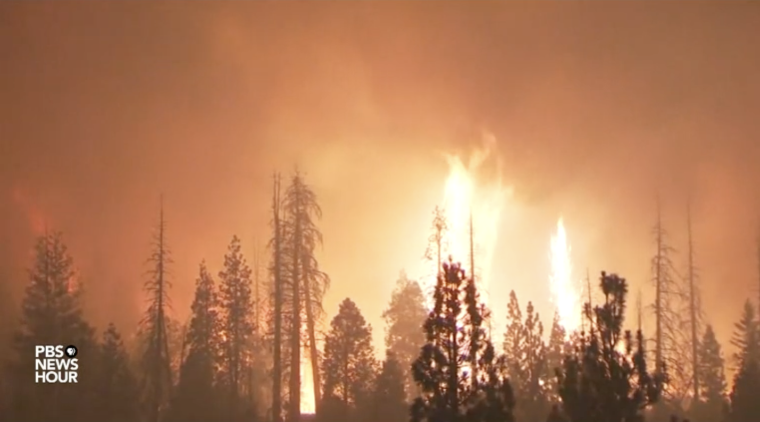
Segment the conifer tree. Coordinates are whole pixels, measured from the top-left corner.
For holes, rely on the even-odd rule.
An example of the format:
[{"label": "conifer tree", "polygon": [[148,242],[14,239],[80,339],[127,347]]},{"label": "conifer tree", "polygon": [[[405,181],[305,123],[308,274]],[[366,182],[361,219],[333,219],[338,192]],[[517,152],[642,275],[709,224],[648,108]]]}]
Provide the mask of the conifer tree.
[{"label": "conifer tree", "polygon": [[623,331],[623,327],[627,290],[627,284],[625,280],[613,274],[608,275],[603,272],[601,278],[601,288],[604,298],[602,304],[593,308],[588,322],[592,325],[592,330],[581,337],[579,353],[566,356],[562,370],[558,372],[559,392],[562,399],[564,413],[570,422],[632,422],[643,421],[642,410],[658,400],[662,391],[664,379],[664,370],[654,374],[648,372],[646,365],[643,334],[637,331],[635,341],[630,331]]},{"label": "conifer tree", "polygon": [[139,392],[137,382],[129,364],[129,359],[121,337],[115,326],[111,322],[103,334],[100,353],[100,358],[98,392],[98,398],[93,404],[96,409],[96,413],[100,415],[100,420],[114,422],[131,422],[139,419]]},{"label": "conifer tree", "polygon": [[191,307],[191,314],[185,341],[187,354],[180,369],[179,379],[176,396],[173,403],[172,420],[179,422],[186,421],[191,422],[195,421],[200,422],[211,420],[218,416],[218,402],[220,398],[216,386],[216,368],[221,363],[220,334],[221,328],[218,312],[219,302],[213,279],[206,267],[205,262],[201,262],[194,297]]},{"label": "conifer tree", "polygon": [[371,422],[405,422],[408,420],[409,406],[406,400],[405,383],[405,374],[399,361],[397,360],[392,352],[388,352],[377,377],[374,384],[371,407],[369,410],[369,415]]},{"label": "conifer tree", "polygon": [[730,409],[727,422],[736,422],[754,420],[760,420],[760,400],[758,400],[758,391],[760,391],[760,331],[755,316],[755,310],[751,301],[747,300],[744,307],[742,317],[735,327],[735,331],[731,343],[740,349],[735,355],[737,368],[730,397]]},{"label": "conifer tree", "polygon": [[[412,422],[457,422],[469,421],[495,422],[512,422],[513,395],[509,383],[501,374],[503,367],[495,356],[494,349],[485,329],[489,313],[481,303],[473,278],[467,278],[459,265],[450,262],[445,264],[437,279],[434,295],[434,305],[424,325],[426,342],[413,366],[414,379],[422,391],[420,397],[416,398],[411,408]],[[478,374],[477,382],[472,382],[469,375],[474,372]],[[477,371],[467,367],[473,360],[478,366]]]},{"label": "conifer tree", "polygon": [[416,358],[425,339],[422,326],[427,316],[427,312],[424,305],[425,298],[419,283],[408,279],[406,273],[402,272],[399,277],[388,307],[382,314],[386,324],[385,342],[386,348],[400,365],[404,376],[405,389],[408,399],[414,396],[414,386],[410,369],[413,362]]},{"label": "conifer tree", "polygon": [[315,193],[306,183],[301,173],[296,171],[284,195],[282,204],[284,215],[283,225],[284,243],[283,247],[287,277],[285,297],[289,309],[283,309],[289,316],[289,343],[288,352],[290,356],[289,369],[289,417],[292,422],[300,418],[301,377],[300,373],[301,359],[302,334],[305,328],[314,385],[315,403],[320,403],[321,375],[319,371],[319,359],[316,335],[316,328],[324,316],[322,304],[324,295],[329,287],[330,280],[326,273],[320,270],[316,258],[316,248],[322,244],[322,235],[316,224],[321,217],[321,210]]},{"label": "conifer tree", "polygon": [[148,260],[150,266],[149,277],[144,286],[144,290],[148,298],[148,307],[141,322],[140,331],[140,336],[145,342],[141,356],[141,361],[143,374],[142,389],[145,401],[145,411],[148,422],[158,422],[169,401],[172,385],[171,358],[169,351],[168,327],[169,323],[167,312],[170,308],[169,290],[171,286],[168,267],[172,262],[166,239],[166,227],[162,200],[160,210],[158,226],[153,238],[153,249]]},{"label": "conifer tree", "polygon": [[654,366],[656,372],[667,366],[668,372],[668,381],[663,395],[665,400],[658,404],[659,412],[671,410],[663,407],[673,406],[679,411],[683,401],[693,387],[693,378],[690,369],[692,349],[689,339],[688,308],[684,307],[684,299],[688,297],[683,286],[677,280],[675,267],[672,260],[676,251],[668,242],[668,234],[662,221],[661,204],[657,197],[657,220],[652,232],[655,238],[656,251],[651,261],[652,280],[655,290],[655,299],[651,306],[655,318],[654,355]]},{"label": "conifer tree", "polygon": [[219,300],[221,335],[222,339],[220,345],[222,360],[221,380],[226,390],[228,410],[232,419],[237,419],[245,410],[240,406],[242,389],[248,369],[252,365],[249,344],[253,330],[252,315],[253,304],[251,294],[251,271],[241,251],[240,239],[234,235],[224,259],[224,268],[219,274]]},{"label": "conifer tree", "polygon": [[734,325],[735,329],[730,342],[736,349],[736,351],[733,356],[733,362],[737,370],[741,368],[744,363],[747,362],[760,353],[760,339],[758,336],[758,324],[755,309],[751,301],[747,300],[744,305],[741,319]]},{"label": "conifer tree", "polygon": [[283,248],[284,238],[280,178],[279,174],[275,174],[273,182],[272,217],[270,224],[273,231],[269,244],[272,254],[270,270],[272,281],[271,297],[272,303],[270,318],[272,327],[272,356],[273,360],[272,379],[272,401],[271,410],[273,422],[282,422],[282,404],[283,358],[283,316],[284,294],[284,265]]},{"label": "conifer tree", "polygon": [[720,421],[726,404],[726,381],[724,373],[724,359],[721,351],[721,347],[716,338],[712,326],[708,324],[700,343],[698,352],[699,372],[698,378],[700,383],[699,389],[700,397],[690,408],[691,419],[698,422],[703,421]]},{"label": "conifer tree", "polygon": [[340,304],[338,313],[331,322],[330,329],[325,339],[323,367],[324,379],[324,397],[337,397],[341,404],[342,411],[346,417],[355,413],[358,408],[365,406],[372,389],[376,364],[373,353],[371,327],[365,320],[355,303],[347,298]]},{"label": "conifer tree", "polygon": [[503,349],[504,355],[507,362],[510,376],[514,379],[520,379],[524,378],[518,363],[522,357],[522,354],[525,347],[524,340],[524,329],[521,310],[518,299],[515,292],[511,291],[509,297],[507,316],[507,326],[504,334]]},{"label": "conifer tree", "polygon": [[565,355],[571,351],[566,338],[566,332],[560,321],[559,313],[555,312],[549,337],[546,354],[546,374],[544,379],[547,395],[547,399],[551,402],[557,403],[559,400],[557,393],[556,371],[561,369]]},{"label": "conifer tree", "polygon": [[692,378],[691,383],[692,397],[700,397],[700,393],[699,389],[700,385],[699,356],[699,339],[698,334],[702,328],[701,296],[698,284],[698,273],[695,262],[695,250],[693,238],[692,228],[691,207],[689,202],[687,209],[687,229],[688,245],[687,256],[688,260],[687,271],[687,277],[688,287],[687,291],[688,303],[688,319],[686,320],[689,329],[688,342],[690,346],[690,358]]},{"label": "conifer tree", "polygon": [[523,349],[520,358],[517,363],[520,367],[518,378],[511,379],[517,402],[515,414],[518,420],[540,420],[550,411],[549,404],[543,382],[546,372],[546,349],[543,340],[543,328],[539,315],[534,309],[532,302],[527,303],[525,320],[523,326]]},{"label": "conifer tree", "polygon": [[92,329],[83,317],[81,309],[81,291],[75,280],[73,262],[60,232],[49,232],[36,239],[34,260],[29,271],[29,280],[22,303],[20,323],[14,336],[15,359],[10,362],[8,375],[12,380],[13,403],[10,420],[37,422],[49,422],[77,420],[85,421],[94,418],[89,405],[95,394],[94,372],[83,364],[78,372],[77,389],[67,384],[53,384],[41,386],[34,383],[34,345],[76,345],[82,360],[87,355],[95,356],[97,351]]}]

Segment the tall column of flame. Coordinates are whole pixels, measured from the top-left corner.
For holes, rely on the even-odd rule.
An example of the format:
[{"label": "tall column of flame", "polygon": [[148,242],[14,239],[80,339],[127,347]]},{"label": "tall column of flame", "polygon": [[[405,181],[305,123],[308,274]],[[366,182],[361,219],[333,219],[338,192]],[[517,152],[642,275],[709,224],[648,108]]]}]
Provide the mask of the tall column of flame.
[{"label": "tall column of flame", "polygon": [[505,188],[497,172],[496,176],[489,179],[484,178],[480,168],[490,159],[498,171],[498,159],[490,154],[496,141],[490,136],[483,147],[474,151],[466,163],[457,155],[445,155],[449,168],[449,174],[444,184],[442,205],[447,224],[445,239],[444,260],[451,256],[455,261],[460,262],[469,274],[474,273],[483,301],[488,304],[489,297],[488,284],[498,233],[499,218],[505,201],[511,192],[511,188]]},{"label": "tall column of flame", "polygon": [[568,335],[573,331],[577,330],[580,324],[581,313],[580,296],[578,287],[574,281],[572,274],[571,251],[562,217],[557,221],[557,232],[551,237],[550,248],[551,269],[550,280],[551,300],[557,311],[560,321]]}]

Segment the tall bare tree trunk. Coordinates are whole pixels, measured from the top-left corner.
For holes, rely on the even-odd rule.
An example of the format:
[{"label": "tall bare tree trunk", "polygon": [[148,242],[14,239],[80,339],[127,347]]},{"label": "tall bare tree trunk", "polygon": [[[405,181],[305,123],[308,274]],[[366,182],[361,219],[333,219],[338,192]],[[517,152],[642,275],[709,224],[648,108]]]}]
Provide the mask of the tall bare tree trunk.
[{"label": "tall bare tree trunk", "polygon": [[691,206],[690,201],[687,205],[687,224],[688,246],[688,272],[689,294],[689,306],[691,337],[691,352],[692,374],[692,392],[695,400],[699,397],[698,344],[699,340],[698,335],[698,309],[696,284],[696,271],[694,261],[694,252],[692,232]]},{"label": "tall bare tree trunk", "polygon": [[642,332],[643,328],[642,313],[642,299],[641,290],[639,289],[637,293],[637,299],[636,303],[637,311],[637,330],[638,332]]},{"label": "tall bare tree trunk", "polygon": [[312,297],[312,289],[310,277],[306,275],[311,273],[305,269],[303,272],[304,276],[305,304],[310,357],[311,369],[312,369],[313,387],[315,412],[318,412],[321,401],[321,380],[319,368],[319,361],[318,350],[316,342],[316,325]]},{"label": "tall bare tree trunk", "polygon": [[301,379],[300,369],[301,365],[301,299],[301,274],[302,244],[301,246],[302,232],[301,227],[302,223],[301,218],[302,200],[300,197],[300,188],[298,188],[296,202],[296,209],[293,236],[291,240],[292,254],[292,297],[290,351],[291,355],[290,370],[289,395],[289,422],[296,422],[300,421]]},{"label": "tall bare tree trunk", "polygon": [[655,345],[655,369],[658,374],[663,365],[663,307],[662,303],[663,299],[663,276],[662,271],[663,249],[663,242],[660,201],[658,196],[656,205],[657,216],[657,220],[655,228],[656,243],[655,270],[655,318],[656,322]]},{"label": "tall bare tree trunk", "polygon": [[272,205],[274,233],[273,240],[273,260],[274,304],[273,314],[274,321],[273,367],[272,415],[273,422],[282,422],[282,323],[283,301],[282,274],[282,232],[280,186],[280,175],[275,173],[273,187],[273,200]]},{"label": "tall bare tree trunk", "polygon": [[[474,236],[474,231],[472,210],[470,210],[469,225],[469,230],[470,276],[472,282],[476,287],[475,255]],[[473,347],[471,354],[470,370],[472,371],[472,375],[471,380],[473,388],[477,387],[478,379],[478,361],[479,357],[477,353],[477,349]],[[473,339],[473,344],[478,344],[478,338]],[[474,335],[479,335],[476,331]]]}]

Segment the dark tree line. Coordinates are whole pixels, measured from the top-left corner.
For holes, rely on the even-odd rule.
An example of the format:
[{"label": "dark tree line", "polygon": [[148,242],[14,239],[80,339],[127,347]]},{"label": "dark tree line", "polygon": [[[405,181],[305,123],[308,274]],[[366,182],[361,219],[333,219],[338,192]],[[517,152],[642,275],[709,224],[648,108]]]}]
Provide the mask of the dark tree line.
[{"label": "dark tree line", "polygon": [[[697,422],[740,422],[760,420],[760,324],[754,303],[747,301],[730,342],[737,352],[727,361],[712,327],[699,317],[693,247],[690,240],[689,270],[683,292],[675,283],[661,222],[656,230],[658,250],[653,264],[655,289],[661,296],[655,304],[656,328],[654,353],[650,352],[640,322],[636,331],[627,330],[624,318],[628,296],[628,282],[617,275],[601,273],[596,304],[586,303],[582,332],[567,333],[555,313],[548,331],[531,301],[522,307],[514,291],[510,294],[503,338],[494,344],[490,312],[481,300],[475,279],[451,258],[440,266],[433,291],[424,292],[419,283],[401,274],[384,313],[386,349],[378,356],[372,345],[372,328],[355,302],[346,297],[330,322],[324,326],[323,298],[330,281],[315,259],[322,238],[317,225],[321,214],[316,196],[297,171],[283,190],[276,175],[272,201],[269,278],[259,281],[257,260],[250,268],[238,236],[233,236],[217,272],[212,272],[205,261],[200,263],[188,319],[180,324],[171,305],[172,266],[167,225],[161,208],[150,255],[144,289],[147,303],[144,316],[134,335],[123,337],[112,323],[98,334],[82,315],[82,287],[61,234],[53,231],[39,237],[11,347],[15,355],[4,365],[0,420],[28,422],[73,421],[261,421],[294,422],[301,419],[302,362],[312,371],[316,418],[321,422],[509,422],[513,421],[612,422],[667,421],[673,412]],[[33,345],[74,343],[79,347],[81,367],[78,385],[42,385],[33,383]],[[446,224],[442,210],[437,212],[433,242],[439,243]],[[679,299],[689,304],[679,312],[690,316],[684,321],[668,319]],[[686,361],[685,379],[669,362],[678,357]],[[689,345],[677,354],[678,338]],[[727,370],[735,374],[730,383],[725,379]],[[436,244],[435,259],[442,260]],[[258,290],[268,292],[261,301]]]}]

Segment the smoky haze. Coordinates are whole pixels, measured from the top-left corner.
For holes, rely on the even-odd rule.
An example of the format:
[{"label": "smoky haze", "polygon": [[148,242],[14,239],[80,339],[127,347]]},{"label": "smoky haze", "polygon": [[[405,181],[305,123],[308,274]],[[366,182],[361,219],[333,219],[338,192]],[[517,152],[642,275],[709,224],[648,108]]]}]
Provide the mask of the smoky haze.
[{"label": "smoky haze", "polygon": [[356,2],[74,3],[5,3],[0,8],[0,277],[15,299],[20,299],[33,237],[47,226],[63,231],[87,288],[87,310],[99,325],[113,319],[124,328],[134,326],[145,303],[141,292],[151,232],[158,219],[159,195],[163,192],[171,247],[174,311],[185,318],[200,260],[206,259],[215,274],[233,233],[240,236],[251,260],[255,244],[262,250],[267,240],[272,172],[303,169],[323,208],[321,265],[334,281],[325,306],[330,317],[344,296],[353,298],[373,325],[379,346],[382,333],[381,315],[399,271],[423,255],[433,207],[440,201],[448,167],[440,152],[468,154],[487,132],[495,136],[503,181],[515,188],[500,226],[491,297],[505,297],[510,288],[536,302],[546,321],[551,313],[548,297],[548,241],[560,214],[565,217],[577,276],[606,269],[627,276],[636,288],[648,286],[656,196],[662,199],[664,221],[675,249],[685,249],[686,201],[692,196],[697,254],[706,314],[724,341],[744,299],[757,296],[758,279],[755,249],[760,150],[760,4],[749,2],[632,3]]}]

